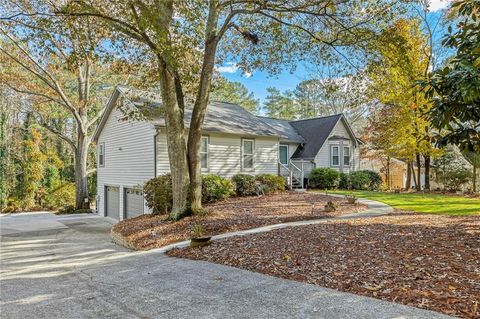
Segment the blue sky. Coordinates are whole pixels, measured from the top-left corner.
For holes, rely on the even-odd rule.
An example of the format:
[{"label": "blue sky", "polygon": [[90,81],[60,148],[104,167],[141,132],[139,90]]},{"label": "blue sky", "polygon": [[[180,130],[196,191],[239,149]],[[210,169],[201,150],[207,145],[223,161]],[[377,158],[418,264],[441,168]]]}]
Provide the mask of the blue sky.
[{"label": "blue sky", "polygon": [[231,65],[227,65],[219,67],[221,74],[229,80],[240,82],[246,86],[262,104],[267,95],[267,87],[275,87],[282,91],[289,90],[293,90],[298,83],[309,78],[309,72],[304,65],[300,64],[292,75],[289,71],[285,71],[276,76],[270,76],[267,72],[255,71],[252,74],[242,75],[240,70],[236,70],[235,66]]},{"label": "blue sky", "polygon": [[[302,64],[298,65],[296,70],[293,74],[288,71],[285,71],[275,76],[270,76],[267,72],[255,71],[251,74],[242,75],[240,70],[232,63],[227,63],[221,66],[217,66],[217,70],[225,77],[230,80],[240,82],[246,86],[249,90],[254,93],[255,97],[260,100],[260,105],[262,105],[267,95],[267,87],[275,87],[282,91],[289,90],[293,90],[297,84],[303,80],[310,78],[309,73],[308,66]],[[430,0],[430,10],[434,16],[440,10],[445,9],[452,0]]]}]

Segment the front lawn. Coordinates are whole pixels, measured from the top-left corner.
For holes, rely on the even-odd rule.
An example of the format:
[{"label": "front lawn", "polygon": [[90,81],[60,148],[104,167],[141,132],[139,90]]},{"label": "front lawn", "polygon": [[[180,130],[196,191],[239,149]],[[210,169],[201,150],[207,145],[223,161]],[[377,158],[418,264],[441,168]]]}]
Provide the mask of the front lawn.
[{"label": "front lawn", "polygon": [[[163,246],[190,238],[192,228],[199,223],[204,227],[206,234],[215,235],[227,232],[242,230],[274,224],[293,221],[317,219],[332,217],[364,210],[365,206],[348,204],[342,199],[313,193],[281,192],[283,193],[260,196],[235,197],[213,204],[205,205],[208,215],[188,217],[176,222],[168,221],[165,215],[145,215],[119,222],[112,229],[112,237],[118,243],[136,250],[146,250]],[[327,201],[334,201],[339,206],[335,212],[325,212],[324,207]]]},{"label": "front lawn", "polygon": [[[469,215],[480,214],[480,199],[476,198],[470,198],[430,193],[394,193],[363,191],[353,191],[356,196],[360,198],[364,198],[379,201],[387,204],[395,208],[410,211],[429,213],[455,215]],[[341,194],[351,194],[352,191],[327,191],[328,193]]]},{"label": "front lawn", "polygon": [[278,277],[314,284],[339,290],[432,310],[440,311],[446,314],[467,318],[480,318],[480,219],[476,216],[453,216],[410,213],[401,212],[387,216],[327,221],[321,224],[286,228],[245,236],[239,236],[213,242],[209,247],[174,249],[166,253],[171,256],[202,260],[227,265]]}]

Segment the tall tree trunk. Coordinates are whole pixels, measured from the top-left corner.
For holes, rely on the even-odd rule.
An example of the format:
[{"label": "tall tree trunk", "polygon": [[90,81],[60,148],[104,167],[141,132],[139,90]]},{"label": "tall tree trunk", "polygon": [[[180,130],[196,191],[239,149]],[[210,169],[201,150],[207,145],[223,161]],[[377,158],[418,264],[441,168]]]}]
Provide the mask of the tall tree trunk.
[{"label": "tall tree trunk", "polygon": [[390,168],[391,162],[390,157],[387,157],[387,167],[386,171],[387,175],[387,189],[390,190],[391,190],[391,173]]},{"label": "tall tree trunk", "polygon": [[472,179],[473,187],[473,192],[475,193],[477,189],[476,188],[477,174],[477,170],[476,172],[477,168],[476,161],[474,160],[472,164],[473,166],[473,181]]},{"label": "tall tree trunk", "polygon": [[406,187],[405,187],[407,191],[410,190],[411,186],[412,172],[412,163],[413,162],[409,161],[407,163],[407,172],[406,183]]},{"label": "tall tree trunk", "polygon": [[173,204],[170,216],[171,220],[177,220],[183,217],[187,210],[188,199],[189,173],[187,159],[187,152],[185,139],[184,116],[184,110],[177,104],[174,72],[169,69],[163,60],[159,58],[160,85],[162,102],[165,112],[166,133],[168,148],[168,152],[172,182],[172,190]]},{"label": "tall tree trunk", "polygon": [[216,28],[218,20],[217,1],[211,0],[209,8],[209,14],[206,29],[206,39],[204,57],[200,77],[200,81],[190,123],[188,141],[188,152],[190,179],[190,203],[193,213],[202,211],[202,186],[201,171],[200,148],[203,124],[207,108],[208,103],[216,52],[217,42]]},{"label": "tall tree trunk", "polygon": [[417,171],[417,191],[421,191],[422,190],[421,181],[421,158],[419,153],[416,153]]},{"label": "tall tree trunk", "polygon": [[430,184],[430,169],[431,159],[430,155],[424,155],[424,160],[425,172],[424,170],[425,178],[425,185],[424,189],[429,191],[431,187]]},{"label": "tall tree trunk", "polygon": [[412,162],[412,169],[411,174],[412,174],[411,176],[413,180],[414,184],[414,187],[411,188],[417,189],[418,187],[417,179],[413,161]]},{"label": "tall tree trunk", "polygon": [[87,176],[87,165],[89,141],[89,138],[86,136],[85,131],[78,127],[77,130],[77,140],[75,154],[75,182],[76,190],[75,209],[88,209],[90,206],[88,199]]}]

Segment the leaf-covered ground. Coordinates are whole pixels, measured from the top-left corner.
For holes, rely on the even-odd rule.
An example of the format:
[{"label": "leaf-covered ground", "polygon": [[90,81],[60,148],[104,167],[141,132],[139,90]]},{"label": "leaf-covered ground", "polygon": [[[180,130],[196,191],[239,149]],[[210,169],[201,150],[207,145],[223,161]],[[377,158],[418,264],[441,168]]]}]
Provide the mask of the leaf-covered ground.
[{"label": "leaf-covered ground", "polygon": [[[188,217],[176,222],[169,221],[165,216],[159,216],[145,215],[120,222],[113,227],[112,232],[116,236],[121,236],[123,242],[127,243],[129,247],[139,250],[146,250],[163,246],[190,238],[193,226],[198,223],[203,225],[208,235],[215,235],[227,232],[242,230],[274,224],[294,221],[327,218],[360,211],[367,207],[360,205],[350,205],[343,199],[313,193],[281,192],[283,193],[261,196],[230,198],[224,201],[204,206],[208,210],[208,215]],[[339,206],[335,212],[325,212],[324,207],[327,201],[334,201]]]},{"label": "leaf-covered ground", "polygon": [[214,242],[208,247],[197,249],[188,248],[170,250],[168,255],[224,264],[283,278],[300,281],[413,306],[442,312],[451,315],[467,318],[480,318],[480,218],[476,216],[443,216],[397,212],[387,216],[361,219],[328,221],[317,225],[294,227],[246,236],[236,237]]}]

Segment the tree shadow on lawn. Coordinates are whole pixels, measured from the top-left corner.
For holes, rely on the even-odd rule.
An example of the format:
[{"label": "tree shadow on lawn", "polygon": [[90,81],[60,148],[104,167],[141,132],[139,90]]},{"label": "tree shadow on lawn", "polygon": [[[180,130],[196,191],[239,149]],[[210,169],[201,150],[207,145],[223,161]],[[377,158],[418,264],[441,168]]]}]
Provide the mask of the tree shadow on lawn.
[{"label": "tree shadow on lawn", "polygon": [[466,318],[478,318],[480,314],[480,274],[479,270],[480,250],[480,219],[472,216],[446,216],[419,214],[398,213],[387,216],[341,221],[327,221],[323,224],[294,227],[217,241],[202,249],[173,249],[167,255],[213,262],[228,265],[279,277],[313,284],[441,312]]}]

